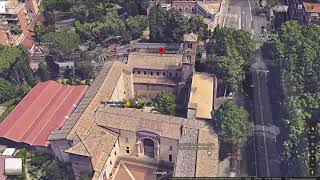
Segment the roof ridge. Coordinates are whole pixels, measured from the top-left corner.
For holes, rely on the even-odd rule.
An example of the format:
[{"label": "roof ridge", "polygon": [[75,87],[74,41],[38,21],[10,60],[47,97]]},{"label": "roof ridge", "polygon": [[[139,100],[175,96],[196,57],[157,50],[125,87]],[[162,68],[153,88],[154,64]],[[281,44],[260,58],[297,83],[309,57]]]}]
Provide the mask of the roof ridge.
[{"label": "roof ridge", "polygon": [[[55,116],[56,112],[60,109],[63,104],[64,106],[64,102],[70,97],[69,95],[74,91],[72,90],[76,89],[76,86],[68,86],[70,85],[66,86],[65,87],[64,91],[68,89],[68,88],[72,88],[68,91],[68,93],[63,99],[63,101],[60,101],[60,103],[59,107],[56,108],[54,114],[53,112],[50,118],[46,123],[46,126],[43,127],[39,134],[41,134],[46,127],[51,121],[50,120]],[[31,145],[40,137],[36,137],[32,142],[31,144],[30,142]],[[59,96],[60,96],[63,94],[61,93]]]},{"label": "roof ridge", "polygon": [[[43,96],[44,91],[45,93],[46,91],[50,86],[48,85],[52,82],[50,81],[46,82],[43,82],[47,84],[46,85],[45,87],[37,97],[36,100],[35,100],[28,106],[32,106],[32,104],[33,104],[39,99],[42,94]],[[24,115],[28,109],[26,109],[26,111],[25,111],[21,114],[19,118],[20,118]],[[11,126],[12,127],[7,130],[9,130],[14,127],[14,124],[19,121],[16,120],[15,123]],[[8,132],[9,132],[11,131],[7,131],[6,134],[6,136]],[[23,136],[20,138],[19,137],[20,141]],[[41,115],[41,112],[40,113]]]}]

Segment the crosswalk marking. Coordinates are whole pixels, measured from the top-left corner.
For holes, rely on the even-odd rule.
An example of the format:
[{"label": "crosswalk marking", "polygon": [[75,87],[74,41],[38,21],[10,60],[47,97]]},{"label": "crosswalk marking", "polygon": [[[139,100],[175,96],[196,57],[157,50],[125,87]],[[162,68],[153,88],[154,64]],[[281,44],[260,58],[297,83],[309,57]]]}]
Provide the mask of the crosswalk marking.
[{"label": "crosswalk marking", "polygon": [[227,17],[237,18],[239,15],[237,14],[227,14]]}]

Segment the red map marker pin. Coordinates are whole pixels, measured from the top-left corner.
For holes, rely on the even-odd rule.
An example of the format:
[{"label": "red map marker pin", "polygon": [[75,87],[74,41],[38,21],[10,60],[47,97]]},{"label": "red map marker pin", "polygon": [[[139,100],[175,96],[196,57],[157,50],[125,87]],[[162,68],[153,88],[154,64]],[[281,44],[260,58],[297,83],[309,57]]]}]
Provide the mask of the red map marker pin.
[{"label": "red map marker pin", "polygon": [[159,47],[159,52],[161,56],[165,53],[165,50],[162,46],[160,49]]}]

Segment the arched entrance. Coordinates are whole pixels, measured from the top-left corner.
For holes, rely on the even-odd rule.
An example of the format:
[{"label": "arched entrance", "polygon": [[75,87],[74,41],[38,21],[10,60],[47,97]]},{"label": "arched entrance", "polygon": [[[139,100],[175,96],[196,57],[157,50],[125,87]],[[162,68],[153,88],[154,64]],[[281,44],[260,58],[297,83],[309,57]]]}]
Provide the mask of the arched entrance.
[{"label": "arched entrance", "polygon": [[154,146],[155,148],[154,141],[148,138],[145,138],[143,141],[144,151],[144,155],[151,157],[155,158],[153,157],[155,157]]}]

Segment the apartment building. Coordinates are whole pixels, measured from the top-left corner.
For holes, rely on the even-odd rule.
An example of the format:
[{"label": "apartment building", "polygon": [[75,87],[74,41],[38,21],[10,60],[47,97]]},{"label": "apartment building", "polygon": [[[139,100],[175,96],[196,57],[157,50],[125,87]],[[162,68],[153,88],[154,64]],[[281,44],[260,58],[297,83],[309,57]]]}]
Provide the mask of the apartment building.
[{"label": "apartment building", "polygon": [[40,0],[25,0],[24,3],[17,0],[10,0],[8,1],[0,1],[0,44],[8,46],[15,46],[23,43],[26,38],[29,38],[27,34],[34,31],[34,23],[31,23],[35,20],[39,10]]}]

